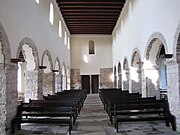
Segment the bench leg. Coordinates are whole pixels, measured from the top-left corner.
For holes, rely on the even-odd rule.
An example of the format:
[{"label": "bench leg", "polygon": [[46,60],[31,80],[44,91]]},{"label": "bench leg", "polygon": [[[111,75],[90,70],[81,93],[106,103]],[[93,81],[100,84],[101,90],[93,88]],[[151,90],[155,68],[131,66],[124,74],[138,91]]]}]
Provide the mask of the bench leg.
[{"label": "bench leg", "polygon": [[176,118],[173,116],[174,117],[170,118],[170,122],[172,127],[172,130],[176,131],[177,130],[176,123]]},{"label": "bench leg", "polygon": [[70,122],[69,125],[69,134],[71,134],[72,126],[72,122]]}]

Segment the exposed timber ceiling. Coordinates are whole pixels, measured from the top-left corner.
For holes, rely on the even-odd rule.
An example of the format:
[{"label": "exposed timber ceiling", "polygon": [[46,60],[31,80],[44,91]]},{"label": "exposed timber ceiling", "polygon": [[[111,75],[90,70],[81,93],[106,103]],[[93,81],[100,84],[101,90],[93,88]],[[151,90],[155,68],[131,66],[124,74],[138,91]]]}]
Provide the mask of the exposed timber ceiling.
[{"label": "exposed timber ceiling", "polygon": [[56,0],[57,3],[62,15],[69,30],[71,34],[112,34],[112,32],[115,26],[121,12],[124,6],[126,0]]}]

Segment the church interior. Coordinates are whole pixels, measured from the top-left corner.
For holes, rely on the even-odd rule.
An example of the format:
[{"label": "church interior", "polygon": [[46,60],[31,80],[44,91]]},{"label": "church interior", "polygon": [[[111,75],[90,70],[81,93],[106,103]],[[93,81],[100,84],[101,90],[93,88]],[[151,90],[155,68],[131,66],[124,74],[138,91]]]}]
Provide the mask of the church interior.
[{"label": "church interior", "polygon": [[180,135],[180,13],[180,0],[89,0],[0,0],[0,135],[64,135],[68,134],[77,135]]}]

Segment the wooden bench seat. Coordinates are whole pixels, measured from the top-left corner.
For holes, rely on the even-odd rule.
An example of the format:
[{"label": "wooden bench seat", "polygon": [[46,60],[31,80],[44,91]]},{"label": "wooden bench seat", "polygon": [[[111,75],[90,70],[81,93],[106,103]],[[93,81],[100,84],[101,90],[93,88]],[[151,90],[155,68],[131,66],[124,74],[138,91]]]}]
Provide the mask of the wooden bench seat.
[{"label": "wooden bench seat", "polygon": [[142,121],[156,121],[163,120],[166,122],[166,126],[169,126],[169,123],[171,123],[172,129],[175,130],[176,130],[176,126],[175,117],[170,113],[169,108],[167,101],[163,100],[154,100],[156,101],[147,102],[143,102],[128,104],[116,105],[115,103],[114,108],[114,126],[115,126],[117,133],[118,131],[118,123],[121,122],[125,122]]},{"label": "wooden bench seat", "polygon": [[11,133],[14,133],[17,126],[18,130],[22,129],[21,128],[21,124],[24,123],[31,123],[52,124],[68,125],[69,127],[69,134],[71,134],[72,126],[72,119],[74,112],[73,112],[71,107],[42,107],[38,106],[34,107],[28,106],[19,106],[18,108],[18,112],[16,117],[12,120],[11,127]]}]

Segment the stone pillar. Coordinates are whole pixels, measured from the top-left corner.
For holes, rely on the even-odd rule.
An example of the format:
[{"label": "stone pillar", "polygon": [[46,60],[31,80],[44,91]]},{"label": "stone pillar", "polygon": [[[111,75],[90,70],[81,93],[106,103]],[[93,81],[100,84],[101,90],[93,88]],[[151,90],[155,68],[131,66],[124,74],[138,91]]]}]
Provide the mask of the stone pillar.
[{"label": "stone pillar", "polygon": [[55,85],[54,73],[52,72],[48,72],[50,73],[43,73],[43,95],[47,96],[48,94],[53,95],[51,94],[55,94],[55,90],[54,83]]},{"label": "stone pillar", "polygon": [[33,71],[26,70],[25,73],[25,101],[28,102],[30,98],[31,99],[32,99],[36,100],[34,99],[39,99],[39,95],[41,95],[38,86],[39,88],[39,71],[37,70],[31,70]]},{"label": "stone pillar", "polygon": [[118,88],[121,88],[122,90],[122,75],[120,74],[118,74]]},{"label": "stone pillar", "polygon": [[82,88],[81,84],[81,80],[80,69],[71,69],[71,79],[70,77],[71,81],[71,89],[81,89]]},{"label": "stone pillar", "polygon": [[180,85],[180,61],[178,61],[174,59],[171,59],[166,61],[167,69],[168,90],[167,89],[168,94],[168,98],[170,109],[173,115],[174,114],[176,117],[176,121],[178,130],[180,131],[180,89],[179,91]]},{"label": "stone pillar", "polygon": [[[141,76],[141,71],[139,70],[138,69],[136,74],[137,76],[137,80],[135,80],[131,79],[131,88],[133,93],[135,93],[139,92],[141,94],[142,93],[141,82],[142,81]],[[135,76],[135,73],[134,74]]]},{"label": "stone pillar", "polygon": [[129,90],[129,79],[130,75],[129,77],[129,71],[127,71],[125,72],[126,80],[123,80],[123,90]]},{"label": "stone pillar", "polygon": [[4,64],[0,64],[0,99],[0,135],[10,135],[11,121],[14,117],[16,115],[18,103],[18,99],[17,84],[17,70],[18,68],[16,64],[14,64],[6,65],[4,69]]},{"label": "stone pillar", "polygon": [[61,75],[59,74],[55,74],[55,92],[61,92],[62,90],[62,85],[61,87],[62,83],[61,80],[62,82],[61,77]]},{"label": "stone pillar", "polygon": [[100,71],[100,80],[99,81],[100,85],[100,89],[107,88],[112,88],[113,87],[113,83],[112,78],[111,78],[113,73],[113,69],[111,68],[101,68]]},{"label": "stone pillar", "polygon": [[143,91],[143,95],[146,95],[146,97],[151,97],[156,96],[157,99],[161,98],[160,97],[159,81],[159,74],[158,67],[151,67],[148,69],[144,70],[144,75],[145,75],[143,84],[144,83],[146,83],[142,85],[145,85],[145,90]]}]

